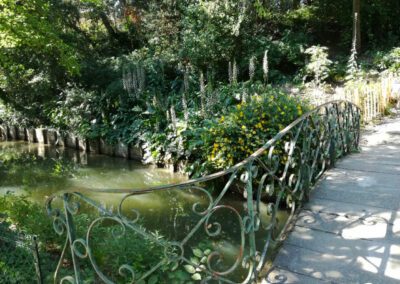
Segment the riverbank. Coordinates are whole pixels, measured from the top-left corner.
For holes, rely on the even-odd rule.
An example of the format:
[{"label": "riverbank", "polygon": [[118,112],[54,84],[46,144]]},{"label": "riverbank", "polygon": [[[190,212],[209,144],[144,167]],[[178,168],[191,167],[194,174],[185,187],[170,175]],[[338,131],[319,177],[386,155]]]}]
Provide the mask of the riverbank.
[{"label": "riverbank", "polygon": [[70,132],[46,128],[28,128],[16,125],[10,125],[2,124],[0,127],[0,141],[25,141],[31,143],[35,143],[57,147],[63,147],[86,153],[97,154],[137,161],[145,165],[153,165],[158,167],[167,169],[172,172],[178,172],[183,174],[185,166],[183,162],[175,163],[171,162],[161,163],[160,162],[156,163],[148,154],[147,156],[141,147],[121,142],[112,145],[103,139],[89,139],[83,138]]}]

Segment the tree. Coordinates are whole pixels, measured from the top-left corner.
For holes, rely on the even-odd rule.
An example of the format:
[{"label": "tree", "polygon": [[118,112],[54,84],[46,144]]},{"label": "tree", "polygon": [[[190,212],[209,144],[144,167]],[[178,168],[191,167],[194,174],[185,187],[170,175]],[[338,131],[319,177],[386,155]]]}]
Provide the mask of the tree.
[{"label": "tree", "polygon": [[60,93],[59,88],[65,84],[67,78],[79,74],[79,60],[75,48],[64,40],[65,34],[59,20],[58,11],[55,11],[48,0],[17,1],[11,0],[0,0],[0,98],[6,103],[21,111],[27,116],[43,118],[43,105]]}]

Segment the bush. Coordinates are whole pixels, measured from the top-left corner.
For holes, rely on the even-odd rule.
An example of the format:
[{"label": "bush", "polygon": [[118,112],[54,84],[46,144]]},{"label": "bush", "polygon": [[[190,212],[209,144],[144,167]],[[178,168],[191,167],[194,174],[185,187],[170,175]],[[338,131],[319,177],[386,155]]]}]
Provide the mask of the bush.
[{"label": "bush", "polygon": [[[199,145],[195,154],[202,156],[195,156],[194,162],[190,165],[189,169],[196,177],[202,173],[228,168],[246,158],[253,153],[281,130],[292,122],[306,111],[307,107],[298,99],[276,90],[264,88],[260,85],[255,85],[254,93],[247,102],[243,102],[230,108],[228,112],[220,117],[209,122],[206,128],[200,129],[198,135],[189,139],[186,148],[191,149],[195,145]],[[201,164],[199,161],[205,161]]]},{"label": "bush", "polygon": [[376,61],[376,63],[381,69],[386,70],[386,69],[392,72],[396,72],[400,71],[400,47],[395,47],[397,48],[394,48],[389,52],[385,54],[379,53],[378,54]]},{"label": "bush", "polygon": [[9,225],[12,225],[3,220],[0,214],[0,237],[1,235],[0,244],[0,284],[6,283],[10,284],[19,283],[29,283],[30,278],[35,275],[33,254],[29,246],[31,245],[31,241],[26,238]]},{"label": "bush", "polygon": [[330,65],[332,64],[332,61],[328,59],[328,48],[320,46],[313,46],[305,50],[304,52],[310,56],[309,62],[305,65],[305,71],[306,75],[304,79],[308,77],[312,78],[312,84],[317,87],[324,83],[324,81],[328,78],[330,69]]}]

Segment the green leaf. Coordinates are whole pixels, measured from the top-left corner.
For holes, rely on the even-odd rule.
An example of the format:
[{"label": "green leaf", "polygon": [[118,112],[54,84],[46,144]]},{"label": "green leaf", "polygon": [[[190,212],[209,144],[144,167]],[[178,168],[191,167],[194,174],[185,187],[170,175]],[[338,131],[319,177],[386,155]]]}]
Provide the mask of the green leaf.
[{"label": "green leaf", "polygon": [[188,274],[185,272],[181,270],[177,270],[175,273],[177,279],[181,280],[182,281],[186,281],[184,282],[179,282],[182,283],[187,283],[187,281],[189,278]]},{"label": "green leaf", "polygon": [[199,259],[195,257],[191,257],[190,260],[193,264],[197,265],[201,264],[200,263]]},{"label": "green leaf", "polygon": [[194,274],[196,271],[195,267],[194,267],[191,265],[185,265],[184,267],[187,272],[191,274]]},{"label": "green leaf", "polygon": [[158,277],[155,275],[154,275],[150,277],[148,281],[148,284],[156,284],[158,281]]},{"label": "green leaf", "polygon": [[178,262],[173,262],[171,266],[171,271],[174,271],[178,268],[179,264]]},{"label": "green leaf", "polygon": [[199,281],[202,279],[201,275],[198,273],[194,273],[196,274],[193,274],[191,278],[194,280]]},{"label": "green leaf", "polygon": [[198,257],[200,258],[203,257],[203,252],[199,249],[195,248],[194,250],[193,248],[193,254]]},{"label": "green leaf", "polygon": [[204,251],[204,253],[206,256],[210,254],[212,252],[210,251],[212,250],[208,249]]},{"label": "green leaf", "polygon": [[207,256],[203,256],[205,257],[201,258],[200,263],[206,263],[207,261]]}]

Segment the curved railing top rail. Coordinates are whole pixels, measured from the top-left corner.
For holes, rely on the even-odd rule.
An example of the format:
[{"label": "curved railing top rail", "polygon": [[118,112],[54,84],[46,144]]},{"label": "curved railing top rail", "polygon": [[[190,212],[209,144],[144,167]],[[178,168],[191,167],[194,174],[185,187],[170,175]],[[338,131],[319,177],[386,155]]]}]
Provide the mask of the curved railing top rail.
[{"label": "curved railing top rail", "polygon": [[[345,103],[350,105],[356,108],[360,113],[361,111],[360,107],[353,103],[349,101],[343,100],[335,100],[323,104],[304,114],[298,118],[278,133],[261,147],[257,150],[251,155],[228,169],[219,171],[205,176],[181,182],[151,187],[134,189],[87,189],[83,190],[86,192],[91,191],[105,193],[132,193],[143,192],[143,193],[174,188],[186,187],[200,183],[210,181],[232,173],[239,169],[244,167],[248,163],[253,161],[259,157],[263,154],[273,145],[288,133],[295,127],[299,125],[303,121],[314,114],[318,113],[322,109],[335,104]],[[74,190],[69,190],[55,193],[55,195],[59,195],[60,193],[75,192],[81,192],[75,188]]]}]

